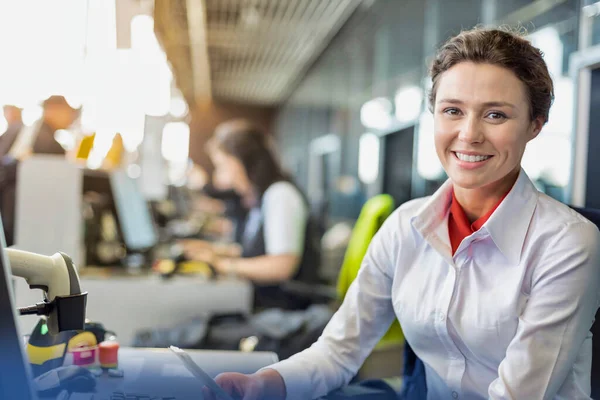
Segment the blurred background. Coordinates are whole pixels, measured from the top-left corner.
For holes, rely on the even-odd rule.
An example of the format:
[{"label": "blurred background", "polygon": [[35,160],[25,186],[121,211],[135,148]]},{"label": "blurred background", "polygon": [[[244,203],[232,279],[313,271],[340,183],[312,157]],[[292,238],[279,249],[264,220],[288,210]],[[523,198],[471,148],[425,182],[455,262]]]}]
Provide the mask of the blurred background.
[{"label": "blurred background", "polygon": [[[453,34],[477,24],[523,26],[534,43],[543,50],[556,84],[556,102],[542,136],[530,145],[523,165],[542,189],[560,200],[569,201],[573,162],[574,80],[569,73],[569,56],[600,41],[600,33],[591,1],[565,0],[453,0],[445,1],[339,0],[323,1],[303,0],[60,0],[52,1],[0,2],[0,53],[0,103],[23,108],[23,122],[30,125],[42,115],[42,102],[51,95],[63,95],[70,106],[82,110],[70,133],[61,133],[63,147],[73,149],[83,135],[97,134],[86,163],[89,168],[99,168],[117,132],[122,136],[129,176],[138,179],[146,169],[140,155],[153,141],[167,168],[158,171],[168,183],[182,182],[189,157],[209,171],[211,166],[202,146],[218,123],[234,117],[246,117],[265,127],[275,138],[284,164],[308,195],[315,210],[322,213],[328,225],[340,219],[356,219],[364,200],[375,193],[390,192],[398,203],[431,193],[445,178],[432,146],[431,121],[424,100],[427,91],[426,66],[436,47]],[[8,123],[0,117],[0,132]]]}]

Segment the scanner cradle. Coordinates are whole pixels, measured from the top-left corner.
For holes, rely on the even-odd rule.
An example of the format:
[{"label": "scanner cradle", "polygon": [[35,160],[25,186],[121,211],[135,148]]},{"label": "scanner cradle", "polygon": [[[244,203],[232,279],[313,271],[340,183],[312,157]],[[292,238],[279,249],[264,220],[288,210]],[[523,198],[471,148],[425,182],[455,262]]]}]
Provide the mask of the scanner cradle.
[{"label": "scanner cradle", "polygon": [[6,253],[9,259],[13,275],[25,278],[31,289],[42,289],[44,293],[44,299],[40,303],[19,309],[20,315],[47,315],[47,325],[50,334],[57,334],[61,332],[73,330],[83,330],[85,323],[85,312],[87,297],[87,292],[82,292],[77,271],[70,257],[63,253],[56,253],[51,256],[47,256],[15,249],[6,249]]}]

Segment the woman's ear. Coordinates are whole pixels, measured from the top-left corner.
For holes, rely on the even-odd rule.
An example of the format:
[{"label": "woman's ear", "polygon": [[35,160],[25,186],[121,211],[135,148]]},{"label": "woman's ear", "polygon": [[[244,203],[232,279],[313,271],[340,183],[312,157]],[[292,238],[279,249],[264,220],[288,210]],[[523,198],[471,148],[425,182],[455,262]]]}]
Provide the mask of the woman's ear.
[{"label": "woman's ear", "polygon": [[536,118],[531,122],[530,129],[529,140],[531,140],[537,137],[543,127],[545,123],[545,119],[541,116]]}]

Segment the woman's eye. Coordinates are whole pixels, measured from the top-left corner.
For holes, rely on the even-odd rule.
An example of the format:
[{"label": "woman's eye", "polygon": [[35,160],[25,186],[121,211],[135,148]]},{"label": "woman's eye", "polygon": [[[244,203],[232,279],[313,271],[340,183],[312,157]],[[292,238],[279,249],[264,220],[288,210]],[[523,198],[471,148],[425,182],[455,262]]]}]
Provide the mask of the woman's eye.
[{"label": "woman's eye", "polygon": [[448,108],[444,110],[444,113],[451,116],[456,116],[460,114],[460,111],[458,109],[454,108]]},{"label": "woman's eye", "polygon": [[506,119],[506,115],[502,114],[504,113],[495,112],[491,112],[486,116],[489,118],[493,120],[501,120]]}]

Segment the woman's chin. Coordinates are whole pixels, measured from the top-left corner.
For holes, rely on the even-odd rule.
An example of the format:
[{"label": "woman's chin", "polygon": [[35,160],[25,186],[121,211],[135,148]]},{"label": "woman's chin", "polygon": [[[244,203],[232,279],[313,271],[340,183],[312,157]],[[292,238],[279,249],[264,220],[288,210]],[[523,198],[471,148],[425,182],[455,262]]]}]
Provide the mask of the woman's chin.
[{"label": "woman's chin", "polygon": [[456,173],[449,176],[454,185],[464,189],[477,189],[486,186],[487,182],[482,176],[478,176],[473,174]]}]

